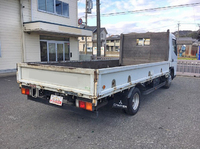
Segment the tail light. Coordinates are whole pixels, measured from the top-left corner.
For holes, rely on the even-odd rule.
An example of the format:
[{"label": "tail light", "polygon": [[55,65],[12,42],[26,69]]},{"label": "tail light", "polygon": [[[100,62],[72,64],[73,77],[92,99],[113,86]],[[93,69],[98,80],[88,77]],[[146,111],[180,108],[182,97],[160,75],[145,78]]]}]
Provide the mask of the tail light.
[{"label": "tail light", "polygon": [[26,88],[21,88],[21,93],[25,95],[30,95],[30,90]]},{"label": "tail light", "polygon": [[83,109],[87,108],[86,107],[86,103],[82,101],[79,101],[79,107]]},{"label": "tail light", "polygon": [[93,110],[93,108],[92,103],[88,102],[80,101],[81,100],[76,100],[76,107],[77,107],[91,111]]}]

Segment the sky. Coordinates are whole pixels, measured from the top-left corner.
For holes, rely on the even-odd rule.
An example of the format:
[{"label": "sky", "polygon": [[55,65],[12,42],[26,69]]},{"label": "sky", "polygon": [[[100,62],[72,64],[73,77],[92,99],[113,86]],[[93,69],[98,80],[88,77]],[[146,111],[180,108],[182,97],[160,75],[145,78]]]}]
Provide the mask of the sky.
[{"label": "sky", "polygon": [[[171,9],[161,10],[156,10],[146,11],[138,13],[127,13],[123,15],[118,15],[106,16],[101,14],[132,11],[139,10],[162,7],[172,6],[186,4],[196,3],[200,3],[200,0],[100,0],[101,25],[101,27],[105,27],[109,35],[114,35],[124,33],[136,32],[140,33],[145,32],[161,32],[169,30],[173,32],[178,30],[178,22],[179,24],[179,30],[190,30],[195,31],[199,29],[200,23],[200,4],[195,6],[185,7],[179,7]],[[92,14],[88,14],[88,26],[96,26],[96,0],[93,0],[93,5]],[[85,0],[78,0],[78,17],[83,19],[83,23],[85,20]]]}]

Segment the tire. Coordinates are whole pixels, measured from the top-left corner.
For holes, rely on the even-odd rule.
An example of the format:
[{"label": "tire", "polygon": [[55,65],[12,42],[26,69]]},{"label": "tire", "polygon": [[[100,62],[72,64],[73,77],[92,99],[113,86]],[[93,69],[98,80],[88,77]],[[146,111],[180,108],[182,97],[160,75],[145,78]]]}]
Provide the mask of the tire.
[{"label": "tire", "polygon": [[128,100],[126,112],[128,115],[132,115],[132,116],[136,114],[138,112],[140,105],[141,93],[139,89],[137,88],[135,88],[132,92],[130,98],[128,98],[127,102]]},{"label": "tire", "polygon": [[166,85],[165,83],[164,88],[168,89],[171,85],[172,79],[171,73],[170,73],[166,81]]}]

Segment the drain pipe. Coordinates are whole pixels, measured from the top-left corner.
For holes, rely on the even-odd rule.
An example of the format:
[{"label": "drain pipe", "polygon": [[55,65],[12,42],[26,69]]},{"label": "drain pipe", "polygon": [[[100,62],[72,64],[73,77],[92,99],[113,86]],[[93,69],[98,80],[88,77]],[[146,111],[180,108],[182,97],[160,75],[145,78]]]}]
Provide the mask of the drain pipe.
[{"label": "drain pipe", "polygon": [[26,54],[25,49],[25,44],[24,40],[25,42],[24,37],[24,31],[23,27],[24,29],[23,22],[23,5],[22,0],[19,0],[20,6],[20,14],[21,28],[21,32],[22,46],[22,62],[25,62],[26,58],[25,59]]}]

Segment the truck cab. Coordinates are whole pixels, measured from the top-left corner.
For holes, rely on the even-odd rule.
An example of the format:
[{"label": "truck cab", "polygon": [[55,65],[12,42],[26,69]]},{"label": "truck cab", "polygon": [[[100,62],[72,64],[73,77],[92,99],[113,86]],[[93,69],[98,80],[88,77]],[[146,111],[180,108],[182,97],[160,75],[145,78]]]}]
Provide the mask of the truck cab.
[{"label": "truck cab", "polygon": [[170,69],[172,78],[173,80],[176,75],[177,63],[177,50],[176,39],[174,35],[172,34],[170,34],[169,37],[169,55]]}]

